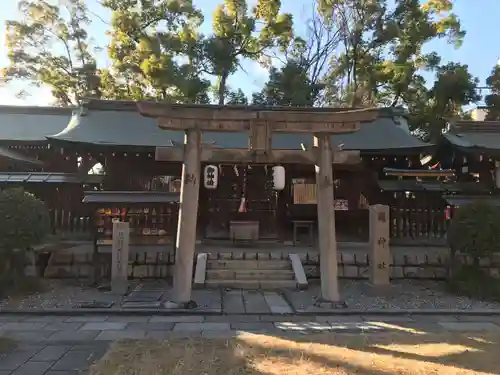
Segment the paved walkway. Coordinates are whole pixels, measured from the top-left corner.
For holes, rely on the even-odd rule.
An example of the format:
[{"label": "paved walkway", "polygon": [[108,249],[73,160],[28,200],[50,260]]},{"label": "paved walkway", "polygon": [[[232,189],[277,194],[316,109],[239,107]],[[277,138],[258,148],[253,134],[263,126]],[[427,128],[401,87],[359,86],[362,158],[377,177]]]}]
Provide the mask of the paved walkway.
[{"label": "paved walkway", "polygon": [[103,356],[110,342],[123,339],[167,339],[173,337],[195,336],[210,337],[231,337],[243,331],[280,336],[289,336],[320,332],[351,333],[372,333],[384,331],[429,332],[463,331],[470,332],[477,331],[500,332],[500,317],[459,315],[441,316],[437,315],[379,316],[360,315],[346,316],[233,315],[223,316],[194,316],[190,315],[168,316],[100,316],[96,315],[67,317],[61,316],[38,316],[0,315],[0,335],[18,340],[19,344],[16,349],[0,357],[0,375],[75,375],[87,369],[89,365]]},{"label": "paved walkway", "polygon": [[[91,313],[112,314],[117,311],[126,311],[133,314],[140,310],[150,314],[165,313],[164,302],[168,300],[171,292],[171,285],[165,280],[159,281],[130,281],[130,291],[126,297],[120,297],[106,289],[85,287],[62,281],[54,284],[47,292],[30,295],[21,300],[17,299],[0,303],[0,311],[4,313],[24,313],[32,311],[86,314]],[[390,312],[394,310],[443,311],[449,310],[490,312],[500,314],[500,303],[473,300],[448,293],[443,283],[428,281],[402,280],[392,281],[390,286],[379,288],[371,286],[368,281],[340,280],[341,295],[348,307],[342,311],[363,315],[367,311]],[[167,309],[171,313],[208,315],[215,314],[294,314],[333,315],[339,313],[339,308],[318,307],[314,306],[315,301],[321,293],[319,284],[313,284],[306,290],[261,291],[257,290],[200,289],[192,290],[192,298],[199,306],[195,309]]]}]

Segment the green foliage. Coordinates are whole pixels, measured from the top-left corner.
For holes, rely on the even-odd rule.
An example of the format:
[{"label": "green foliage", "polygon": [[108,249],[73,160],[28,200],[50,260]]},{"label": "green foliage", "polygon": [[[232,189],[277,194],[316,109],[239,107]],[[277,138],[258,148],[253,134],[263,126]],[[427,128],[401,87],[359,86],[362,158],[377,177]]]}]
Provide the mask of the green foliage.
[{"label": "green foliage", "polygon": [[248,99],[244,92],[240,89],[236,90],[238,91],[230,91],[227,96],[228,97],[227,104],[232,105],[248,105]]},{"label": "green foliage", "polygon": [[272,67],[270,70],[270,76],[261,92],[253,94],[253,104],[273,106],[313,106],[318,95],[323,85],[313,83],[309,77],[306,66],[294,60],[289,60],[285,66],[279,69]]},{"label": "green foliage", "polygon": [[[293,38],[292,18],[291,14],[280,14],[281,1],[277,0],[259,0],[251,15],[246,0],[224,0],[224,4],[218,5],[213,15],[212,34],[205,38],[202,45],[202,53],[205,64],[205,72],[217,78],[217,100],[220,105],[224,104],[227,90],[227,79],[239,68],[240,60],[244,58],[259,60],[266,52],[276,48],[284,50]],[[258,28],[261,23],[262,27]]]},{"label": "green foliage", "polygon": [[[97,66],[96,51],[86,30],[92,17],[101,18],[87,9],[85,0],[21,0],[19,4],[21,19],[7,21],[6,38],[10,64],[1,72],[6,82],[23,80],[37,86],[49,86],[59,105],[74,105],[85,97],[140,100],[148,99],[177,103],[210,103],[211,79],[215,81],[214,98],[220,104],[247,104],[248,100],[239,88],[228,89],[228,78],[240,69],[243,59],[255,61],[269,69],[269,78],[260,91],[253,94],[252,103],[257,104],[291,106],[386,106],[403,107],[409,111],[411,128],[422,130],[430,139],[439,134],[447,118],[461,116],[461,107],[477,100],[477,79],[471,76],[467,66],[455,63],[441,65],[439,54],[426,50],[429,42],[443,37],[458,48],[465,34],[453,10],[453,0],[429,0],[424,3],[418,0],[315,0],[313,16],[308,21],[305,35],[296,35],[292,15],[283,13],[280,0],[258,0],[252,9],[248,0],[222,0],[214,10],[211,30],[202,35],[203,13],[189,0],[103,0],[99,3],[112,14],[107,33],[111,41],[107,47],[110,66],[102,69]],[[500,73],[497,67],[488,81],[493,92],[485,100],[492,108],[490,119],[500,119],[499,111]],[[421,74],[424,70],[436,72],[435,82],[426,82]]]},{"label": "green foliage", "polygon": [[486,82],[490,90],[491,90],[489,94],[485,96],[485,103],[488,108],[488,112],[486,116],[486,120],[493,120],[497,121],[500,120],[500,66],[498,63],[492,70],[491,75],[488,77]]},{"label": "green foliage", "polygon": [[419,75],[415,76],[413,82],[402,95],[410,114],[410,119],[409,124],[412,129],[418,129],[426,133],[427,137],[431,140],[436,141],[444,128],[448,119],[452,118],[463,117],[462,107],[480,100],[478,89],[479,80],[471,75],[468,70],[468,66],[455,63],[449,63],[436,68],[436,74],[434,83],[432,87],[427,88],[425,80]]},{"label": "green foliage", "polygon": [[44,203],[25,191],[21,188],[13,188],[0,191],[0,253],[2,260],[0,271],[0,296],[7,294],[11,295],[15,292],[24,293],[28,291],[35,291],[39,285],[31,278],[27,278],[24,274],[24,268],[26,264],[26,252],[32,247],[41,243],[50,231],[50,221],[48,211]]},{"label": "green foliage", "polygon": [[[6,46],[8,51],[9,65],[1,71],[2,78],[7,82],[14,80],[26,81],[32,85],[37,86],[45,85],[51,88],[53,96],[60,105],[68,106],[77,104],[82,97],[100,97],[100,83],[95,58],[92,53],[91,40],[85,30],[90,22],[84,0],[67,0],[60,4],[47,0],[22,0],[17,4],[22,16],[21,20],[11,20],[6,22]],[[23,90],[17,95],[24,96],[27,92]]]},{"label": "green foliage", "polygon": [[[500,281],[489,274],[489,270],[481,268],[480,259],[491,259],[492,253],[497,252],[500,239],[500,209],[485,202],[477,201],[459,208],[452,219],[447,235],[451,251],[451,273],[448,283],[449,288],[455,293],[473,298],[489,300],[500,300]],[[456,252],[472,258],[472,264],[457,263]]]},{"label": "green foliage", "polygon": [[382,104],[394,106],[402,104],[402,96],[411,85],[416,74],[422,68],[434,68],[437,64],[436,54],[423,52],[425,44],[437,38],[447,38],[452,43],[459,46],[465,34],[461,29],[458,19],[452,12],[453,5],[451,0],[431,0],[424,4],[417,0],[396,0],[392,6],[388,1],[378,0],[319,0],[319,12],[332,23],[336,25],[340,36],[339,48],[342,52],[333,58],[332,68],[326,78],[329,86],[330,103],[346,103],[351,106]]},{"label": "green foliage", "polygon": [[492,252],[496,251],[500,242],[500,209],[485,202],[477,201],[459,208],[452,219],[450,225],[447,235],[449,244],[452,251],[463,253],[473,258],[475,263],[478,263],[480,258],[490,256]]},{"label": "green foliage", "polygon": [[41,243],[50,230],[50,223],[48,211],[44,203],[36,198],[31,194],[20,188],[11,188],[0,191],[0,251],[11,251],[17,249],[24,250]]},{"label": "green foliage", "polygon": [[161,100],[179,103],[208,103],[207,91],[210,85],[208,80],[200,77],[200,36],[196,31],[204,19],[201,14],[190,1],[172,1],[104,0],[103,5],[112,11],[111,32],[110,30],[111,42],[108,48],[108,53],[112,63],[111,69],[102,72],[103,78],[103,92],[105,97],[113,99],[144,99]]},{"label": "green foliage", "polygon": [[488,274],[487,271],[474,266],[467,265],[462,267],[456,271],[448,281],[448,287],[450,291],[463,296],[467,296],[467,297],[481,300],[500,301],[500,280],[497,279]]}]

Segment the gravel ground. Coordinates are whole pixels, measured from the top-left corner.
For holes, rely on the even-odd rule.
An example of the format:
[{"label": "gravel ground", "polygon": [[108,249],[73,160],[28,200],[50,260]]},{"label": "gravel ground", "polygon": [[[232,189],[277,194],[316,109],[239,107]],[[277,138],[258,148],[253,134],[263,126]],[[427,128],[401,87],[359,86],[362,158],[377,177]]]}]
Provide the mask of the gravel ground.
[{"label": "gravel ground", "polygon": [[[390,286],[375,288],[365,281],[341,281],[340,285],[342,298],[350,309],[461,309],[465,310],[480,309],[500,309],[500,303],[475,300],[451,294],[446,291],[444,282],[412,280],[392,281]],[[320,295],[320,286],[314,286],[305,291],[289,291],[284,293],[295,310],[302,310],[312,305],[315,298]]]},{"label": "gravel ground", "polygon": [[36,309],[61,308],[65,309],[74,307],[78,303],[94,301],[108,303],[113,302],[113,307],[119,307],[120,299],[108,292],[81,285],[74,281],[70,280],[52,280],[48,281],[44,280],[46,284],[44,288],[45,292],[33,294],[23,298],[18,297],[10,299],[6,299],[0,302],[0,308],[13,308]]},{"label": "gravel ground", "polygon": [[[362,310],[367,309],[460,309],[466,310],[479,309],[500,309],[500,303],[479,301],[453,295],[445,291],[443,282],[409,280],[393,281],[390,286],[382,288],[374,288],[364,281],[341,281],[341,295],[349,308]],[[78,303],[95,301],[105,303],[113,302],[112,309],[121,307],[121,298],[114,296],[110,292],[73,284],[66,281],[50,281],[46,292],[32,295],[24,298],[17,298],[0,302],[0,308],[19,308],[36,309],[59,308],[74,308]],[[320,291],[319,285],[312,285],[307,291],[285,291],[284,296],[296,311],[305,310],[308,306],[312,306]],[[167,283],[141,283],[145,293],[152,289],[147,287],[153,285],[156,290],[163,285],[165,290],[169,289]],[[213,291],[196,290],[199,300],[205,293],[209,296]],[[131,290],[136,287],[138,283],[131,283]],[[167,293],[160,298],[164,299]]]}]

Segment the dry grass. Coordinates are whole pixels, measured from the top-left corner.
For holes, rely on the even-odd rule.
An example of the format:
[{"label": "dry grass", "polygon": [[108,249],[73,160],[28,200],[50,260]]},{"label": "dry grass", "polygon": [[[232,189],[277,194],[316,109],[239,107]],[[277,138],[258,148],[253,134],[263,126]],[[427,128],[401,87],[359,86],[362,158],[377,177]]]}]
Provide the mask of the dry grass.
[{"label": "dry grass", "polygon": [[500,335],[418,334],[405,332],[380,334],[352,335],[326,333],[293,338],[283,338],[264,335],[243,334],[234,339],[208,339],[198,338],[174,339],[162,342],[146,341],[131,341],[112,344],[109,353],[91,369],[90,375],[281,375],[322,375],[326,374],[339,375],[347,374],[384,375],[394,374],[409,375],[496,374],[500,373]]}]

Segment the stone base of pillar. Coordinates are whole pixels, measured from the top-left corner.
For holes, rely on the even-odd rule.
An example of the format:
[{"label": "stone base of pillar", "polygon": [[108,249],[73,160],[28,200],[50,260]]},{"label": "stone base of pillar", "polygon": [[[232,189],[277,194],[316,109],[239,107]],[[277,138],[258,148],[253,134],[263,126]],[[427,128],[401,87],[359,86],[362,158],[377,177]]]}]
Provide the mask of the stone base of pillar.
[{"label": "stone base of pillar", "polygon": [[176,302],[168,301],[164,303],[164,308],[166,309],[173,310],[177,310],[181,309],[185,310],[194,309],[198,307],[198,306],[195,301],[191,301],[184,303],[180,303]]},{"label": "stone base of pillar", "polygon": [[319,298],[314,302],[314,306],[317,307],[325,309],[344,309],[348,307],[347,303],[344,301],[328,301],[321,298]]}]

